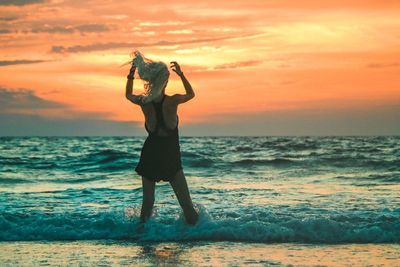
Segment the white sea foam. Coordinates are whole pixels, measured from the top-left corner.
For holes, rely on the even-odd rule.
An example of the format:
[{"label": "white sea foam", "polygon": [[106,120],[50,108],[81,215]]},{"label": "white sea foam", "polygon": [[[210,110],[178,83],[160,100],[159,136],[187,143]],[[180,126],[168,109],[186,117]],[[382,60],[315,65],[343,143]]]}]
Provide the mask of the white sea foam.
[{"label": "white sea foam", "polygon": [[3,213],[0,217],[0,241],[15,240],[21,241],[28,240],[92,240],[105,239],[147,241],[196,241],[200,240],[215,241],[227,241],[260,242],[264,243],[279,242],[326,243],[332,244],[341,243],[379,243],[400,242],[400,210],[385,211],[370,213],[356,213],[333,214],[309,217],[284,216],[266,211],[262,213],[244,214],[217,219],[210,215],[205,208],[201,206],[199,221],[195,226],[186,225],[182,214],[177,213],[170,216],[153,216],[142,228],[138,228],[138,212],[129,214],[122,210],[109,211],[90,214],[48,214],[44,213],[28,214],[11,214]]}]

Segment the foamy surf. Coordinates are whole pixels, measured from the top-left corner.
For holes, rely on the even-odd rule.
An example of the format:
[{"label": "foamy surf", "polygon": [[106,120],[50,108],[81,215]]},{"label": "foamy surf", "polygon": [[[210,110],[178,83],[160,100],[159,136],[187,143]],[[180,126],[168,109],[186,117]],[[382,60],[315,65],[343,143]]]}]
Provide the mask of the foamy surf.
[{"label": "foamy surf", "polygon": [[400,209],[394,210],[363,212],[332,212],[319,215],[308,215],[298,216],[277,214],[267,209],[263,211],[258,208],[254,208],[255,212],[223,214],[218,218],[212,217],[204,207],[200,207],[199,220],[195,227],[185,224],[183,217],[179,210],[175,210],[175,215],[169,216],[155,214],[143,227],[139,227],[138,218],[138,208],[130,208],[119,210],[111,210],[87,214],[70,213],[50,214],[45,213],[23,214],[15,214],[4,213],[0,214],[0,241],[62,240],[100,240],[104,239],[165,242],[166,241],[233,241],[271,243],[290,242],[335,244],[342,243],[377,243],[400,242]]}]

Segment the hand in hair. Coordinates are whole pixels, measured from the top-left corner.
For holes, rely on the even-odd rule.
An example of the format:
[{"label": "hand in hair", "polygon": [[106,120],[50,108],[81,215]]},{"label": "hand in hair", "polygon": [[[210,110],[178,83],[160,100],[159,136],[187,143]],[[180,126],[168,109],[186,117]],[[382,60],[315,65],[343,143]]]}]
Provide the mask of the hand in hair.
[{"label": "hand in hair", "polygon": [[180,76],[184,73],[181,70],[181,68],[179,64],[175,61],[170,62],[171,64],[171,66],[170,66],[172,70],[176,73],[178,73],[176,74]]},{"label": "hand in hair", "polygon": [[129,79],[134,79],[135,71],[136,71],[136,67],[133,63],[132,61],[132,65],[130,69],[129,73],[127,77]]},{"label": "hand in hair", "polygon": [[132,61],[132,64],[130,70],[130,74],[134,73],[132,74],[134,74],[136,70],[136,67]]}]

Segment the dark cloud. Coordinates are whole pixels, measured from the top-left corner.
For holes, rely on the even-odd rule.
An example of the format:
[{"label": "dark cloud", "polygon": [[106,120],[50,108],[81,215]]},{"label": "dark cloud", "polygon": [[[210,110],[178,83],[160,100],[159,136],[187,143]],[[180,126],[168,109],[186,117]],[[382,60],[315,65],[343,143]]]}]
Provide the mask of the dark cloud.
[{"label": "dark cloud", "polygon": [[139,127],[137,122],[121,122],[104,119],[89,119],[85,118],[67,119],[55,119],[45,118],[35,115],[7,114],[0,114],[0,136],[134,136],[146,135],[141,126]]},{"label": "dark cloud", "polygon": [[[183,124],[180,131],[183,136],[234,135],[312,135],[400,135],[400,125],[398,121],[400,114],[400,103],[392,103],[373,107],[332,109],[286,110],[257,112],[251,113],[236,113],[214,114],[210,117],[213,121]],[[97,136],[112,135],[146,135],[141,122],[120,122],[107,119],[108,114],[94,113],[83,113],[74,111],[63,104],[41,98],[35,95],[31,90],[23,89],[13,90],[0,88],[0,136],[28,136],[32,135],[49,136],[83,136],[93,135]],[[40,112],[34,112],[42,109],[53,110],[60,109],[64,112],[73,115],[68,118],[51,118],[40,116]]]},{"label": "dark cloud", "polygon": [[205,136],[209,135],[218,136],[283,136],[327,136],[360,135],[400,135],[400,125],[398,122],[400,115],[400,104],[385,105],[369,108],[368,107],[355,109],[322,109],[267,111],[262,112],[246,113],[213,114],[209,116],[214,121],[186,124],[180,131],[181,135],[192,136]]},{"label": "dark cloud", "polygon": [[18,65],[31,64],[44,62],[48,62],[49,61],[41,60],[16,60],[6,61],[2,60],[4,61],[0,61],[0,68],[1,66]]},{"label": "dark cloud", "polygon": [[69,26],[63,27],[65,26],[47,26],[45,27],[37,28],[33,28],[31,31],[34,33],[40,33],[44,32],[49,33],[70,33],[74,32],[74,28],[73,28]]},{"label": "dark cloud", "polygon": [[0,6],[3,5],[12,5],[19,6],[31,4],[42,3],[46,1],[44,0],[1,0],[0,2]]},{"label": "dark cloud", "polygon": [[20,17],[14,16],[9,16],[7,17],[0,17],[0,21],[13,21],[18,19]]},{"label": "dark cloud", "polygon": [[383,68],[396,67],[400,66],[400,62],[391,62],[387,63],[371,63],[366,66],[369,68]]},{"label": "dark cloud", "polygon": [[73,53],[86,52],[107,50],[111,49],[126,48],[137,48],[144,47],[161,46],[178,45],[185,44],[202,43],[213,42],[223,40],[233,39],[252,36],[252,35],[240,36],[231,36],[211,38],[197,39],[186,40],[180,41],[162,41],[151,43],[144,43],[122,42],[96,43],[89,45],[79,45],[67,47],[63,46],[53,46],[50,52],[57,53]]},{"label": "dark cloud", "polygon": [[0,87],[0,114],[12,114],[16,115],[27,114],[41,116],[45,116],[49,114],[61,114],[62,117],[67,117],[70,119],[84,119],[93,120],[106,119],[112,116],[112,113],[104,112],[87,112],[77,111],[65,104],[53,101],[47,100],[38,96],[31,89],[12,89]]},{"label": "dark cloud", "polygon": [[49,109],[54,109],[65,108],[64,104],[46,100],[35,95],[33,91],[28,89],[9,89],[0,87],[0,114],[9,113],[22,112],[26,112],[38,110]]},{"label": "dark cloud", "polygon": [[5,34],[12,33],[12,31],[5,29],[0,29],[0,34]]},{"label": "dark cloud", "polygon": [[102,24],[96,24],[92,23],[94,24],[84,24],[73,27],[78,31],[83,32],[105,32],[109,30],[109,29],[106,25]]},{"label": "dark cloud", "polygon": [[66,34],[76,32],[86,33],[93,32],[104,32],[109,31],[109,29],[106,25],[102,24],[98,24],[93,23],[89,24],[83,24],[75,26],[46,26],[34,28],[30,32],[37,33],[59,33]]},{"label": "dark cloud", "polygon": [[96,51],[112,49],[119,48],[124,48],[129,47],[133,49],[134,47],[138,47],[149,46],[144,43],[118,43],[112,42],[110,43],[99,43],[88,45],[79,45],[67,47],[63,46],[53,46],[51,50],[51,52],[56,53],[72,53],[85,52]]},{"label": "dark cloud", "polygon": [[[140,130],[135,122],[120,122],[107,119],[111,114],[107,113],[82,112],[73,110],[72,108],[64,104],[44,99],[35,95],[33,91],[28,89],[14,89],[0,88],[0,136],[71,136],[104,135],[142,135],[144,131],[140,132]],[[69,116],[67,117],[49,117],[45,114],[61,114]]]},{"label": "dark cloud", "polygon": [[219,70],[229,69],[233,69],[245,67],[255,66],[259,65],[263,63],[263,61],[255,60],[251,60],[253,61],[246,61],[236,62],[224,64],[218,65],[214,67],[214,69]]}]

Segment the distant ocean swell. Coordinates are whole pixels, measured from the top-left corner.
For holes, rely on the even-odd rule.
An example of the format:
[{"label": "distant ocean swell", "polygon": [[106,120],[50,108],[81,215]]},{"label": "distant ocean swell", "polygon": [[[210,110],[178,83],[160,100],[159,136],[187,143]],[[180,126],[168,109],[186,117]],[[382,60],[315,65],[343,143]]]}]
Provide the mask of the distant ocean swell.
[{"label": "distant ocean swell", "polygon": [[143,241],[194,241],[198,240],[223,241],[260,242],[266,243],[279,242],[324,243],[330,244],[347,243],[400,243],[400,209],[394,210],[340,212],[317,215],[295,216],[277,214],[269,211],[244,214],[238,213],[229,213],[223,218],[215,219],[210,216],[205,209],[201,208],[199,224],[193,227],[184,224],[182,217],[176,218],[162,216],[151,219],[141,230],[137,228],[137,216],[128,217],[123,210],[108,210],[103,212],[81,213],[51,213],[37,212],[29,214],[1,212],[0,217],[0,241],[56,240],[94,240],[105,239]]},{"label": "distant ocean swell", "polygon": [[[326,166],[334,168],[347,167],[353,167],[373,169],[383,169],[393,171],[400,171],[400,157],[395,156],[378,158],[371,155],[366,155],[358,153],[348,154],[337,152],[331,155],[329,151],[323,152],[307,151],[307,153],[299,154],[295,154],[275,153],[270,156],[262,156],[244,151],[242,147],[237,154],[231,152],[231,157],[223,157],[216,155],[211,156],[199,153],[182,151],[182,160],[185,166],[192,168],[227,167],[225,168],[238,167],[286,167]],[[109,149],[95,151],[77,156],[73,155],[69,155],[54,157],[50,157],[46,155],[41,156],[15,157],[0,157],[0,166],[4,166],[2,171],[10,171],[14,168],[17,170],[25,169],[38,170],[44,170],[48,169],[57,170],[65,170],[71,172],[91,172],[100,170],[103,171],[124,171],[133,169],[138,160],[138,151],[127,152]]]}]

